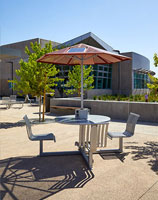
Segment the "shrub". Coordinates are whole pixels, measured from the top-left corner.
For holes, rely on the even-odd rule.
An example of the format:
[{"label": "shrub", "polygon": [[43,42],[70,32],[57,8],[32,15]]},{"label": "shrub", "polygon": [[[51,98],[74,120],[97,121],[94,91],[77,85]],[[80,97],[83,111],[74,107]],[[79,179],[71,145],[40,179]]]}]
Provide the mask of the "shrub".
[{"label": "shrub", "polygon": [[95,96],[94,95],[93,100],[97,100],[97,96]]},{"label": "shrub", "polygon": [[100,96],[99,95],[98,100],[102,100],[102,96]]}]

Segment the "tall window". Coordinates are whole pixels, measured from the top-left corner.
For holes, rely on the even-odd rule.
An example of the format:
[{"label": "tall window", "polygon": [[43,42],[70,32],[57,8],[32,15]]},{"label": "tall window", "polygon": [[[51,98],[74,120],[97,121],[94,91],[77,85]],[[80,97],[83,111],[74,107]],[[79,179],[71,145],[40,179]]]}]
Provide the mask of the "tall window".
[{"label": "tall window", "polygon": [[94,83],[94,88],[97,89],[111,89],[112,73],[112,65],[94,65],[93,67]]},{"label": "tall window", "polygon": [[[112,65],[108,65],[108,64],[106,65],[93,65],[93,69],[92,73],[94,76],[94,88],[97,89],[111,89],[112,73]],[[60,71],[59,75],[56,76],[58,76],[65,79],[64,82],[65,83],[67,82],[68,78],[68,71],[71,70],[72,70],[73,66],[56,66],[56,67],[61,70]]]},{"label": "tall window", "polygon": [[137,89],[143,89],[147,88],[147,84],[149,81],[148,75],[146,74],[135,72],[134,73],[134,88]]}]

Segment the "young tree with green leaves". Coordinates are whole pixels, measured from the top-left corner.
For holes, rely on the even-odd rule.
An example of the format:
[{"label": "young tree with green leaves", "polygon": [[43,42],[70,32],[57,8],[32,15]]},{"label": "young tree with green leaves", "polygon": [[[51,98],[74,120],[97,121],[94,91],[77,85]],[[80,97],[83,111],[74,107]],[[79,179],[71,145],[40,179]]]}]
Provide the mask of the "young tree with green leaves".
[{"label": "young tree with green leaves", "polygon": [[155,77],[149,74],[148,75],[150,79],[150,83],[147,83],[147,87],[151,90],[151,94],[152,93],[156,96],[157,96],[158,86],[158,78]]},{"label": "young tree with green leaves", "polygon": [[154,64],[156,68],[158,65],[158,56],[155,52],[154,57]]},{"label": "young tree with green leaves", "polygon": [[[77,66],[74,66],[72,71],[69,71],[68,76],[68,80],[66,84],[65,83],[65,87],[71,88],[72,89],[65,90],[65,92],[68,96],[68,94],[72,94],[77,93],[79,97],[81,94],[80,95],[81,85],[81,66],[79,65],[75,65]],[[87,67],[87,69],[84,65],[83,68],[83,85],[84,91],[87,90],[89,90],[93,88],[94,86],[92,85],[94,81],[93,75],[90,75],[93,69],[92,70],[92,66]]]},{"label": "young tree with green leaves", "polygon": [[[147,87],[151,90],[151,94],[152,93],[156,96],[157,96],[158,88],[158,78],[155,77],[149,74],[148,75],[150,79],[150,83],[147,83]],[[156,68],[158,65],[158,56],[155,52],[153,59],[154,59],[154,64]]]},{"label": "young tree with green leaves", "polygon": [[22,58],[20,61],[20,69],[16,70],[16,75],[19,77],[11,81],[9,81],[14,83],[14,90],[15,90],[21,95],[25,95],[29,94],[33,96],[36,96],[40,98],[39,115],[39,121],[41,121],[41,98],[43,95],[43,120],[44,122],[45,104],[45,99],[46,93],[51,93],[52,97],[53,96],[55,91],[51,88],[55,86],[56,86],[58,82],[63,79],[60,79],[56,77],[55,77],[59,71],[59,70],[56,69],[55,65],[42,63],[37,62],[37,59],[44,55],[45,54],[53,51],[51,42],[47,44],[46,43],[44,48],[41,48],[41,45],[36,42],[34,44],[30,42],[31,51],[26,45],[25,49],[25,53],[29,56],[27,63]]}]

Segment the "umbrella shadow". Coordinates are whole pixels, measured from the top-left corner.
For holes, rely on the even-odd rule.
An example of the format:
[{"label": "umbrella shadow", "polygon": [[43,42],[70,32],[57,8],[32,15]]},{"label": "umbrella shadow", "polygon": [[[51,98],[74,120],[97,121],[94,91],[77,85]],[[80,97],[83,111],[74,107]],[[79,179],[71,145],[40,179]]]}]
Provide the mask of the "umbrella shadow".
[{"label": "umbrella shadow", "polygon": [[135,145],[127,146],[123,147],[126,149],[130,149],[131,151],[132,156],[133,154],[132,159],[136,161],[142,159],[146,159],[148,164],[151,168],[151,170],[153,170],[158,176],[158,142],[152,141],[147,141],[146,143],[145,141],[143,146],[139,146]]},{"label": "umbrella shadow", "polygon": [[94,178],[94,174],[89,170],[84,162],[83,158],[79,155],[69,156],[60,156],[38,157],[24,157],[10,158],[0,161],[1,186],[2,189],[0,195],[1,193],[0,199],[4,199],[9,197],[14,200],[21,199],[45,199],[65,189],[74,188],[83,188],[88,182]]}]

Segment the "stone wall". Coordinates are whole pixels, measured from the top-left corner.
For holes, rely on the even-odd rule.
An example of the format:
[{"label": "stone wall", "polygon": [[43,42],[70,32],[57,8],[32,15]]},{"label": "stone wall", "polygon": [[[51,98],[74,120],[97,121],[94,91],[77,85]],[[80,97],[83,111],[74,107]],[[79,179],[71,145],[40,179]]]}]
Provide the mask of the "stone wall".
[{"label": "stone wall", "polygon": [[[112,101],[86,100],[85,99],[84,104],[85,109],[86,107],[90,108],[90,114],[105,115],[106,115],[112,118],[110,119],[123,120],[127,120],[129,113],[132,112],[136,113],[140,115],[140,121],[158,123],[158,103],[135,102]],[[50,101],[50,106],[57,105],[69,106],[73,106],[80,107],[80,100],[76,98],[72,99],[73,98],[51,98]],[[65,110],[62,110],[62,116],[63,114],[67,114],[69,113]],[[56,110],[57,111],[60,115],[60,110]],[[50,111],[52,112],[52,108]]]}]

